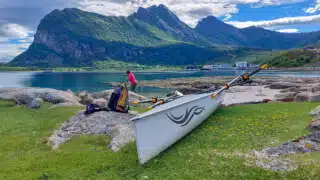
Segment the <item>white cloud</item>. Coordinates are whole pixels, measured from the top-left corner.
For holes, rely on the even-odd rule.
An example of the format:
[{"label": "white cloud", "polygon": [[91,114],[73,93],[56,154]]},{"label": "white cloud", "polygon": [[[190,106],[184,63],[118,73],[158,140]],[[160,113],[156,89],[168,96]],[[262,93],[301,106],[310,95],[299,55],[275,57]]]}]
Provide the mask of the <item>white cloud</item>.
[{"label": "white cloud", "polygon": [[320,22],[320,15],[314,15],[312,16],[308,16],[290,17],[286,17],[272,20],[266,21],[246,21],[242,22],[238,21],[232,21],[226,22],[239,28],[244,28],[252,26],[263,27],[281,26],[286,25],[297,25],[315,23]]},{"label": "white cloud", "polygon": [[0,62],[8,62],[12,60],[15,57],[27,49],[30,45],[30,43],[25,43],[13,44],[8,42],[6,43],[1,43],[0,50]]},{"label": "white cloud", "polygon": [[[29,47],[33,40],[33,37],[31,36],[34,32],[28,28],[24,26],[17,24],[4,24],[0,25],[0,62],[7,62],[11,60],[16,56],[23,52],[23,51]],[[10,42],[10,41],[14,41],[15,42]]]},{"label": "white cloud", "polygon": [[305,9],[305,12],[311,14],[313,14],[320,10],[320,0],[316,0],[315,3],[316,4],[312,7]]},{"label": "white cloud", "polygon": [[23,38],[28,37],[30,33],[33,33],[33,31],[26,27],[22,26],[18,24],[2,24],[4,25],[0,25],[0,36],[9,37]]},{"label": "white cloud", "polygon": [[249,4],[261,7],[262,6],[268,6],[277,5],[300,2],[304,1],[306,0],[83,0],[78,2],[79,6],[81,9],[106,15],[126,16],[134,12],[139,7],[148,7],[152,5],[156,5],[163,4],[167,6],[171,10],[178,15],[181,20],[194,27],[198,21],[203,18],[207,16],[212,15],[218,17],[225,16],[228,20],[234,14],[239,12],[237,5],[240,4]]},{"label": "white cloud", "polygon": [[286,33],[297,33],[300,31],[297,29],[280,29],[276,31],[279,31],[277,32]]}]

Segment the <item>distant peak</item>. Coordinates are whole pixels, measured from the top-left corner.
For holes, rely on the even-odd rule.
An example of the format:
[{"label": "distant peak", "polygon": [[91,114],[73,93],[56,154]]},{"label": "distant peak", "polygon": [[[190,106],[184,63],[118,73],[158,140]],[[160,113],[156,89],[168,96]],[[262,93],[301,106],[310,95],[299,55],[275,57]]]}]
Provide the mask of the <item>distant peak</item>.
[{"label": "distant peak", "polygon": [[243,29],[256,29],[259,30],[257,29],[263,30],[267,30],[261,27],[255,26],[250,26],[246,28]]},{"label": "distant peak", "polygon": [[162,9],[169,10],[168,7],[162,4],[157,5],[159,6],[155,5],[148,7],[151,9]]},{"label": "distant peak", "polygon": [[65,8],[61,10],[57,9],[54,10],[49,13],[48,15],[52,15],[60,13],[66,13],[70,12],[68,13],[73,12],[81,12],[81,10],[76,8]]},{"label": "distant peak", "polygon": [[219,19],[214,16],[208,16],[202,19],[203,20],[212,20],[221,21]]},{"label": "distant peak", "polygon": [[161,4],[159,5],[153,5],[149,7],[145,8],[141,7],[139,7],[137,13],[150,12],[165,12],[169,13],[170,11],[165,5]]},{"label": "distant peak", "polygon": [[213,27],[216,26],[214,27],[231,26],[227,24],[217,18],[213,16],[208,16],[204,18],[199,21],[196,27],[196,28],[200,28],[198,27],[203,28]]}]

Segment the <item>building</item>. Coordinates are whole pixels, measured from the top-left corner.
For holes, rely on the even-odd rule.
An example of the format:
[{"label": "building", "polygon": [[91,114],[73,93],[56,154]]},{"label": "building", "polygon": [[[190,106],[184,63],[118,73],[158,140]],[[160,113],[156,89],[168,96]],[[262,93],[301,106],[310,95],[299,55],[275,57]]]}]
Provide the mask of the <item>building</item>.
[{"label": "building", "polygon": [[186,70],[198,70],[199,68],[195,65],[188,65],[186,68]]},{"label": "building", "polygon": [[202,68],[202,70],[212,70],[213,69],[213,65],[204,65]]},{"label": "building", "polygon": [[248,68],[248,63],[246,61],[242,61],[240,62],[236,62],[235,64],[237,69],[243,69]]},{"label": "building", "polygon": [[217,64],[213,65],[213,68],[218,69],[232,69],[232,64]]}]

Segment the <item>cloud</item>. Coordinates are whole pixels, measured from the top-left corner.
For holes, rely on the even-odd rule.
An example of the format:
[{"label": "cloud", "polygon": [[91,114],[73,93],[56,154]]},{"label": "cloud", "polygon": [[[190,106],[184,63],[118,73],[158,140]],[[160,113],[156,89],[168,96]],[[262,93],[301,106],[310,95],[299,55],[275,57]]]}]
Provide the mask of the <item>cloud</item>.
[{"label": "cloud", "polygon": [[276,31],[279,31],[277,32],[286,33],[297,33],[300,31],[297,29],[280,29]]},{"label": "cloud", "polygon": [[272,6],[284,4],[300,2],[306,0],[41,0],[43,1],[35,0],[0,0],[0,24],[17,24],[28,27],[32,29],[35,29],[41,18],[54,9],[60,9],[68,7],[74,7],[106,15],[126,16],[134,12],[139,7],[148,7],[152,5],[156,5],[163,4],[167,6],[179,16],[184,21],[189,24],[194,25],[197,21],[206,16],[211,15],[222,17],[228,17],[239,12],[237,5],[242,4],[248,4],[254,6]]},{"label": "cloud", "polygon": [[[7,42],[0,42],[1,46],[0,47],[0,62],[8,62],[12,60],[15,57],[20,54],[24,51],[29,47],[31,43],[30,42],[22,43],[11,43],[7,41]],[[11,39],[10,39],[8,40],[13,40]],[[1,37],[0,40],[1,41]]]},{"label": "cloud", "polygon": [[231,21],[227,22],[227,23],[237,27],[240,28],[244,28],[252,26],[263,27],[281,26],[286,25],[296,25],[307,24],[316,23],[320,22],[320,15],[315,15],[311,16],[306,16],[290,17],[286,17],[272,20],[266,21],[246,21],[242,22],[238,21]]},{"label": "cloud", "polygon": [[224,17],[227,19],[231,18],[233,14],[239,13],[238,4],[249,4],[260,7],[265,6],[269,6],[300,2],[305,1],[306,0],[84,0],[78,2],[80,8],[84,10],[98,13],[106,15],[126,16],[134,12],[139,7],[148,7],[154,5],[164,4],[171,10],[178,15],[181,20],[194,27],[198,21],[203,18],[207,16],[212,15],[218,17]]},{"label": "cloud", "polygon": [[77,7],[77,0],[0,0],[0,24],[18,24],[27,27],[31,29],[35,29],[40,21],[46,14],[55,9],[59,9],[69,7]]},{"label": "cloud", "polygon": [[315,3],[316,4],[312,7],[305,9],[305,12],[311,14],[313,14],[320,10],[320,0],[316,0]]},{"label": "cloud", "polygon": [[28,37],[31,33],[32,35],[33,31],[26,27],[22,26],[18,24],[2,24],[4,25],[0,25],[0,37],[14,37],[23,38]]}]

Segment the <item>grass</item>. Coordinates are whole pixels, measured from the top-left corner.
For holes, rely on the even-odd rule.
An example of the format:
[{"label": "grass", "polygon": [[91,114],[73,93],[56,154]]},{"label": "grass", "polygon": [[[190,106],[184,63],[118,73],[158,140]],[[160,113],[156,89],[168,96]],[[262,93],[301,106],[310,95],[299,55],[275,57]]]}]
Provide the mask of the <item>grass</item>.
[{"label": "grass", "polygon": [[[43,141],[65,120],[72,116],[80,108],[64,108],[48,109],[49,105],[43,105],[40,110],[32,110],[19,106],[13,106],[11,102],[0,101],[0,133],[1,137],[0,150],[0,179],[196,179],[316,179],[320,179],[320,153],[303,154],[294,157],[299,165],[299,169],[292,172],[274,172],[255,167],[244,166],[245,159],[231,154],[249,152],[255,149],[259,150],[267,146],[275,146],[294,138],[307,134],[306,126],[311,119],[307,113],[319,104],[311,103],[271,104],[238,106],[220,109],[197,129],[173,146],[142,167],[138,163],[136,148],[134,143],[129,144],[118,153],[111,152],[107,147],[109,139],[104,136],[82,136],[76,137],[56,151],[52,151]],[[216,155],[223,152],[231,156]]]}]

